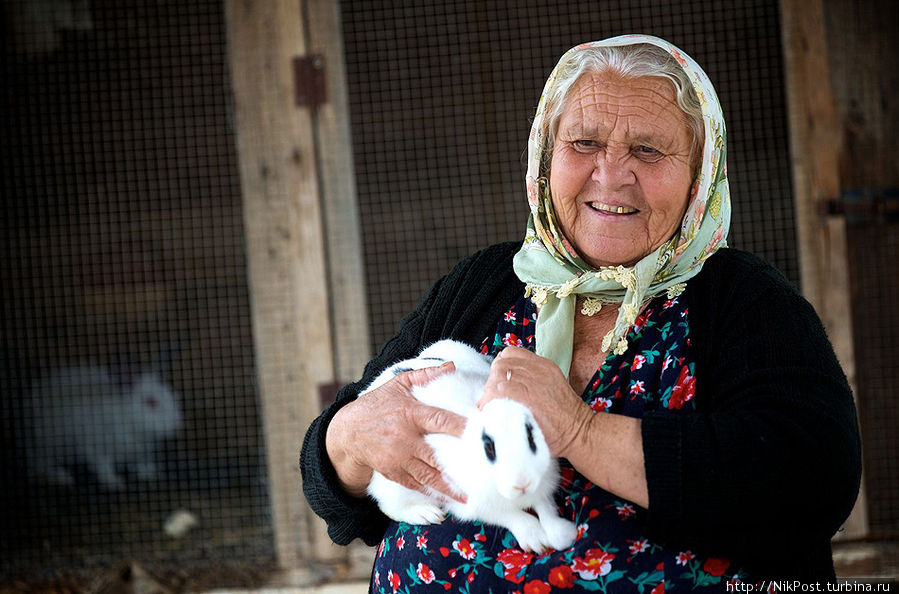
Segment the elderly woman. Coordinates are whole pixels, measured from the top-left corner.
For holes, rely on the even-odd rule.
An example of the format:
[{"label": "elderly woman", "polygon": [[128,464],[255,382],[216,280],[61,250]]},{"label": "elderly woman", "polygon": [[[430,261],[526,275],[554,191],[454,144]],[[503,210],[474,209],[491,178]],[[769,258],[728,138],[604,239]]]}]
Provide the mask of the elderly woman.
[{"label": "elderly woman", "polygon": [[[302,452],[303,487],[311,507],[327,521],[331,538],[342,545],[358,537],[370,544],[381,543],[373,570],[374,591],[442,587],[447,590],[544,592],[551,588],[611,591],[724,590],[727,581],[780,577],[821,580],[834,577],[829,540],[853,508],[860,477],[860,444],[851,392],[818,319],[810,305],[771,267],[747,253],[724,248],[730,217],[723,116],[714,89],[699,66],[679,49],[656,37],[628,36],[577,46],[564,55],[547,82],[530,133],[527,184],[530,212],[524,244],[495,245],[467,259],[434,285],[367,369],[309,429]],[[529,405],[562,469],[558,511],[578,525],[578,537],[572,548],[535,555],[520,550],[510,533],[495,526],[449,519],[429,527],[391,523],[364,494],[373,469],[411,488],[431,487],[452,496],[421,436],[434,431],[460,435],[465,420],[414,401],[410,387],[446,372],[446,367],[406,373],[357,399],[358,392],[383,369],[443,337],[463,340],[495,356],[482,402],[502,396]]]}]

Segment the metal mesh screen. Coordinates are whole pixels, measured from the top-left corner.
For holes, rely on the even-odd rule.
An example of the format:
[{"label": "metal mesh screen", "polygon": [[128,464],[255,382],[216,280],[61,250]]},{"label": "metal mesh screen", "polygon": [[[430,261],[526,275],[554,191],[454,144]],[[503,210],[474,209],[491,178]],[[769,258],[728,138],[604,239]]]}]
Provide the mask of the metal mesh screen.
[{"label": "metal mesh screen", "polygon": [[[854,297],[854,332],[857,367],[857,381],[860,424],[863,433],[866,493],[871,531],[876,535],[899,536],[899,466],[895,457],[899,451],[899,436],[895,429],[899,424],[899,405],[895,397],[899,392],[899,365],[895,355],[899,350],[899,277],[883,272],[895,269],[899,257],[899,218],[894,214],[891,219],[878,222],[853,222],[850,217],[847,235],[852,286]],[[892,205],[899,199],[899,193],[895,193],[891,198]]]},{"label": "metal mesh screen", "polygon": [[228,85],[223,6],[217,2],[70,0],[9,0],[3,4],[5,44],[2,62],[2,265],[0,284],[3,305],[0,374],[3,412],[3,491],[0,495],[0,578],[80,591],[119,578],[119,565],[127,560],[178,588],[197,589],[217,584],[252,583],[274,563],[262,441],[255,388],[239,182],[228,110]]},{"label": "metal mesh screen", "polygon": [[527,0],[516,2],[357,2],[342,2],[350,105],[372,325],[372,342],[375,349],[394,332],[398,320],[415,306],[426,287],[465,255],[496,241],[522,239],[528,210],[524,189],[525,160],[523,155],[532,118],[546,77],[564,51],[580,42],[635,32],[659,35],[684,49],[707,70],[720,96],[728,126],[728,166],[735,214],[730,244],[753,251],[778,266],[793,282],[798,282],[778,8],[775,0],[743,0],[725,3],[692,2],[662,3],[653,1],[544,3]]}]

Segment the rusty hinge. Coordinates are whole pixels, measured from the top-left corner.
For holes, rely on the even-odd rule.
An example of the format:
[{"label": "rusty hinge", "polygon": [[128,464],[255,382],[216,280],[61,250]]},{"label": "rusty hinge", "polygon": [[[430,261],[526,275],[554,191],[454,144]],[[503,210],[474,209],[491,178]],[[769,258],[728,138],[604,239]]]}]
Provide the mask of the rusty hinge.
[{"label": "rusty hinge", "polygon": [[315,109],[326,101],[326,87],[324,67],[324,58],[320,53],[311,55],[294,57],[292,62],[294,75],[295,105],[308,107]]},{"label": "rusty hinge", "polygon": [[342,387],[351,382],[343,381],[335,381],[318,385],[319,397],[319,403],[322,410],[327,408],[336,401],[338,392]]},{"label": "rusty hinge", "polygon": [[876,222],[890,222],[899,220],[899,189],[891,188],[887,189],[852,190],[844,191],[839,198],[833,198],[819,203],[819,213],[823,216],[841,216],[846,218],[848,224],[858,224]]}]

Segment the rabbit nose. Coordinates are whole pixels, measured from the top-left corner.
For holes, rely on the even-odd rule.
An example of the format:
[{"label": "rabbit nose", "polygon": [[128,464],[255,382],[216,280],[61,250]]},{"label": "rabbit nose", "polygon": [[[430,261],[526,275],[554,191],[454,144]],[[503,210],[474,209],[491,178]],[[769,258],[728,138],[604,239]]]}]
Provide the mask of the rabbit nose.
[{"label": "rabbit nose", "polygon": [[526,494],[531,487],[531,483],[528,479],[523,477],[519,477],[513,485],[513,489],[520,494]]}]

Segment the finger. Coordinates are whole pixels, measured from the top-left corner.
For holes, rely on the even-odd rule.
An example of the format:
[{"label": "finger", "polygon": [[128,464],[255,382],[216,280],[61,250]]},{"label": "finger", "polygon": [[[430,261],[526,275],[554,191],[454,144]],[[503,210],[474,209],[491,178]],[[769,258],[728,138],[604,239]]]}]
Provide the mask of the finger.
[{"label": "finger", "polygon": [[441,376],[455,371],[455,366],[452,361],[448,361],[438,366],[428,367],[410,371],[399,374],[411,385],[424,385]]},{"label": "finger", "polygon": [[442,473],[438,468],[423,461],[413,459],[409,464],[407,468],[407,475],[410,483],[409,487],[419,491],[427,495],[431,495],[434,490],[438,493],[446,500],[455,500],[464,503],[467,499],[464,493],[459,492],[455,489],[447,482]]},{"label": "finger", "polygon": [[412,407],[411,410],[412,422],[420,428],[423,433],[433,433],[448,434],[460,438],[464,431],[467,422],[465,418],[448,410],[424,405]]}]

